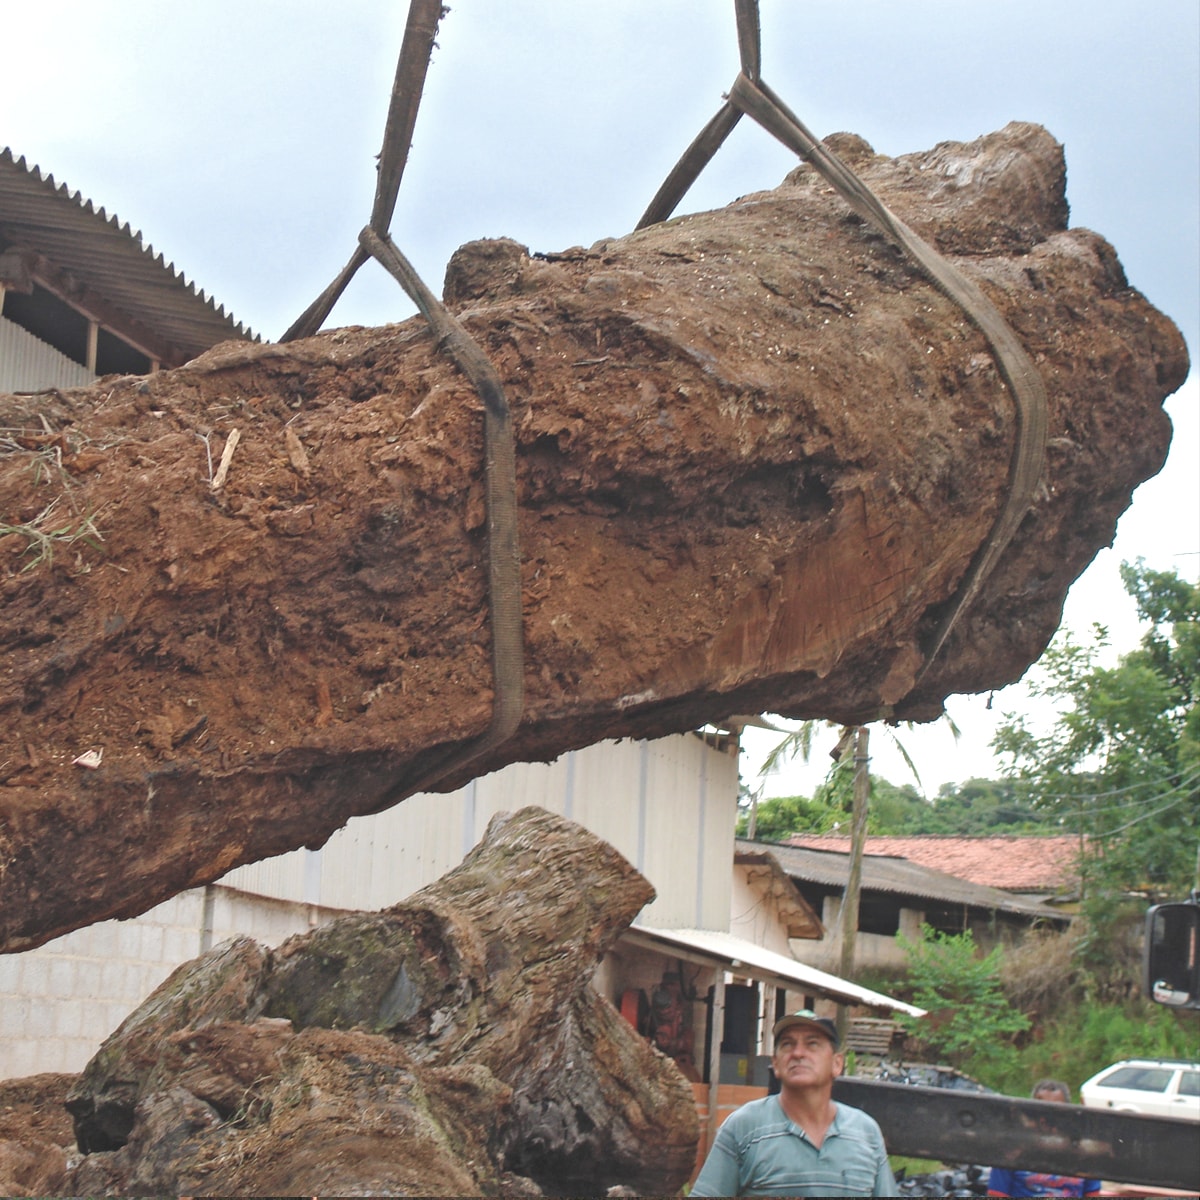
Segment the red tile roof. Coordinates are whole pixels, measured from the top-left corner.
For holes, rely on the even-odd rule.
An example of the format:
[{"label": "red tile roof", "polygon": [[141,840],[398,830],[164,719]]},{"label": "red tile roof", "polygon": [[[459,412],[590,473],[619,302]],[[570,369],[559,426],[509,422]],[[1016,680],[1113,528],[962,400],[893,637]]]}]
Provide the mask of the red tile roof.
[{"label": "red tile roof", "polygon": [[[1076,862],[1079,850],[1079,838],[1071,836],[997,836],[971,837],[939,835],[883,836],[867,836],[864,853],[900,857],[974,883],[1015,892],[1052,892],[1076,886],[1078,878]],[[786,845],[846,852],[850,850],[850,837],[838,835],[796,835],[784,841]]]}]

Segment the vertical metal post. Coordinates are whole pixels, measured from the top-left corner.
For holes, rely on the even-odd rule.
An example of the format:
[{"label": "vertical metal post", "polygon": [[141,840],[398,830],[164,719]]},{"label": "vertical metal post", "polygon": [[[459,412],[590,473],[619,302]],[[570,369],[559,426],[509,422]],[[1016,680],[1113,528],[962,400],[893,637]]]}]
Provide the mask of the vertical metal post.
[{"label": "vertical metal post", "polygon": [[707,1147],[711,1152],[719,1125],[718,1098],[720,1071],[720,1049],[723,1036],[725,996],[725,973],[723,969],[717,968],[710,1019],[710,1036]]}]

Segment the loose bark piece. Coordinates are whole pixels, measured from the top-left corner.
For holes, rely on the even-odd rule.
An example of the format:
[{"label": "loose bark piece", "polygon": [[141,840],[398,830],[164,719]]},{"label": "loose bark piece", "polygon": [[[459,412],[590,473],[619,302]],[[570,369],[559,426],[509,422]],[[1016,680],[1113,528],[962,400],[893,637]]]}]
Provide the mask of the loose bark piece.
[{"label": "loose bark piece", "polygon": [[240,431],[235,427],[230,433],[223,449],[220,461],[211,483],[212,490],[217,491],[224,487],[232,462],[232,458],[241,437]]},{"label": "loose bark piece", "polygon": [[[1008,320],[1044,376],[1052,410],[1045,485],[1003,557],[927,673],[924,654],[991,527],[1008,486],[1015,414],[983,339],[964,317],[804,167],[778,189],[590,247],[538,258],[508,240],[469,244],[448,265],[446,299],[497,367],[514,413],[520,510],[527,708],[514,738],[469,767],[470,775],[614,736],[656,736],[751,710],[847,721],[936,718],[948,693],[996,688],[1020,676],[1053,635],[1068,586],[1112,535],[1134,487],[1162,466],[1171,430],[1160,404],[1188,372],[1180,333],[1128,285],[1112,247],[1088,230],[1068,230],[1062,149],[1038,126],[1015,124],[978,141],[887,160],[848,134],[830,140],[900,217],[974,279]],[[42,435],[44,419],[90,469],[58,468],[18,441],[0,464],[0,508],[14,527],[34,520],[50,499],[103,532],[100,548],[62,531],[32,570],[31,534],[0,538],[5,619],[0,634],[0,947],[21,950],[91,920],[133,914],[248,860],[323,841],[350,816],[372,811],[488,727],[492,707],[479,400],[417,321],[377,330],[343,329],[285,346],[224,345],[178,370],[146,379],[109,379],[84,392],[0,400],[0,426]],[[243,430],[236,468],[218,494],[208,487],[201,433]],[[148,718],[176,711],[206,718],[195,737],[155,736]],[[280,449],[287,426],[304,442],[312,473],[299,476]],[[69,765],[89,749],[104,751],[96,771]]]},{"label": "loose bark piece", "polygon": [[79,1146],[91,1155],[67,1179],[69,1194],[541,1194],[599,1194],[620,1185],[642,1194],[673,1194],[686,1182],[695,1158],[698,1126],[693,1096],[676,1065],[645,1042],[590,985],[595,966],[654,891],[612,847],[571,822],[532,808],[494,819],[484,840],[458,868],[401,904],[380,913],[351,916],[290,940],[274,954],[242,938],[183,966],[111,1035],[69,1093]]}]

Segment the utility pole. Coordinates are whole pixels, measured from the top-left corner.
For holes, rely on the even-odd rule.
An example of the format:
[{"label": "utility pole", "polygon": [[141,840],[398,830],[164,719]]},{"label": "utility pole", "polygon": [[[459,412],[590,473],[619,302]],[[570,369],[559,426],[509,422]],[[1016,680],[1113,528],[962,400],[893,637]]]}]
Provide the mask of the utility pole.
[{"label": "utility pole", "polygon": [[[860,725],[854,732],[854,783],[849,871],[840,914],[842,937],[839,975],[846,979],[853,979],[856,934],[860,904],[862,859],[866,835],[870,790],[868,745],[870,730]],[[840,1041],[844,1042],[848,1020],[848,1007],[843,1004],[838,1006],[836,1022]]]}]

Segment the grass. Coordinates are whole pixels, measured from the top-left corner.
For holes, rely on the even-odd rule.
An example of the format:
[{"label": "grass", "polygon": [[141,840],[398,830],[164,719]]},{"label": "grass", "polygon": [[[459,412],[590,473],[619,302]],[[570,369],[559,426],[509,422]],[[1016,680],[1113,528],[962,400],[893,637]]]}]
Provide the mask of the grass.
[{"label": "grass", "polygon": [[889,1161],[894,1175],[898,1175],[902,1168],[908,1177],[939,1172],[947,1168],[941,1161],[895,1155],[890,1155]]},{"label": "grass", "polygon": [[20,524],[0,523],[0,536],[15,535],[25,538],[28,543],[24,553],[34,557],[22,567],[22,571],[32,570],[43,562],[52,563],[56,550],[70,549],[82,543],[98,550],[103,538],[95,523],[95,515],[79,516],[59,524],[52,519],[59,500],[55,498],[34,520]]}]

